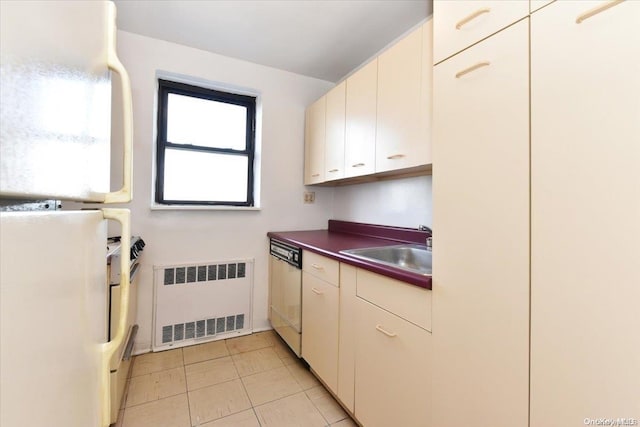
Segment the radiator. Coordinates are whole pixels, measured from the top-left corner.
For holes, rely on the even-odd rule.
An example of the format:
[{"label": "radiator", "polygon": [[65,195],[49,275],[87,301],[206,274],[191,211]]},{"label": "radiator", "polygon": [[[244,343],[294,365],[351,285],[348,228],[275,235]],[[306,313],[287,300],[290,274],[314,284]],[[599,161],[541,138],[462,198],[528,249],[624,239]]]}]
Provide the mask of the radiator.
[{"label": "radiator", "polygon": [[187,264],[154,266],[154,290],[153,335],[152,345],[153,351],[158,351],[186,346],[236,336],[250,334],[252,330],[253,258]]}]

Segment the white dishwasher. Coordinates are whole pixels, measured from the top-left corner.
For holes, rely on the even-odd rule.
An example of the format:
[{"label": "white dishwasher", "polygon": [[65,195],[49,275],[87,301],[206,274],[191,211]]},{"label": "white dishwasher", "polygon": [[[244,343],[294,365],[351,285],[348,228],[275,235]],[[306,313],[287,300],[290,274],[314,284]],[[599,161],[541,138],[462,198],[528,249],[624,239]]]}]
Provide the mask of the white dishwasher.
[{"label": "white dishwasher", "polygon": [[301,296],[302,274],[302,250],[287,243],[272,239],[270,239],[270,274],[269,278],[270,296],[269,319],[274,330],[280,335],[299,358],[301,354]]}]

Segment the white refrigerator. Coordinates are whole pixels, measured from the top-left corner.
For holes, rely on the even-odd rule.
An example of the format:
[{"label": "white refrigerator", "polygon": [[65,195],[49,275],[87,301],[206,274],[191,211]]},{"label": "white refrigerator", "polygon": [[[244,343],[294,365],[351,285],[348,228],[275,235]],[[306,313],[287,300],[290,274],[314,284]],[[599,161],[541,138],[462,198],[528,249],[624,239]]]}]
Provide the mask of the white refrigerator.
[{"label": "white refrigerator", "polygon": [[[107,294],[106,259],[107,219],[121,222],[122,245],[129,247],[129,213],[128,209],[55,210],[64,201],[100,203],[128,203],[131,199],[131,95],[129,79],[115,51],[115,5],[108,1],[2,1],[0,5],[0,398],[0,426],[5,427],[36,426],[65,427],[103,427],[109,424],[110,405],[120,402],[110,402],[109,360],[124,337],[125,318],[119,319],[118,330],[113,340],[107,343]],[[123,188],[110,193],[110,149],[112,137],[123,138]],[[111,135],[111,73],[119,74],[118,90],[122,90],[123,135]],[[121,269],[124,285],[121,295],[122,313],[127,314],[129,259],[123,255]]]}]

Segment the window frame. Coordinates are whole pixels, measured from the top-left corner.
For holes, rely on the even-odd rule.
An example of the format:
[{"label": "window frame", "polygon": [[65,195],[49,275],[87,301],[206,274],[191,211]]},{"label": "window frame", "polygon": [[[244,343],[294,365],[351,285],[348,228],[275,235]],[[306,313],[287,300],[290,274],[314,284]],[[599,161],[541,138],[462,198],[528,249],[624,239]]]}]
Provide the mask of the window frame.
[{"label": "window frame", "polygon": [[[256,124],[256,108],[257,98],[254,96],[237,94],[169,80],[162,78],[158,78],[158,93],[156,153],[156,164],[155,203],[162,206],[174,206],[178,205],[193,206],[205,206],[255,207],[255,202],[255,176]],[[186,200],[168,200],[164,198],[164,186],[165,152],[167,148],[197,152],[215,153],[247,157],[247,184],[246,201]],[[174,94],[246,107],[247,111],[246,126],[246,144],[244,150],[239,150],[227,148],[211,147],[189,144],[171,143],[167,139],[168,99],[169,94]]]}]

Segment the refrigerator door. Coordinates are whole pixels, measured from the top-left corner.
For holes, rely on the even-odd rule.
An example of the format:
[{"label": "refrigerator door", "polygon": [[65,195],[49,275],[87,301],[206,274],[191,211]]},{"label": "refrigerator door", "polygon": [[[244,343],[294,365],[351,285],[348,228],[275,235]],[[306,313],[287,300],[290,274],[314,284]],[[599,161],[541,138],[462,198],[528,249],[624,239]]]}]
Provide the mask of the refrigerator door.
[{"label": "refrigerator door", "polygon": [[[1,1],[0,6],[0,140],[0,197],[28,199],[54,199],[102,202],[130,202],[131,144],[131,99],[129,79],[115,53],[115,5],[107,1]],[[111,89],[110,70],[119,73],[122,81],[124,124],[124,187],[113,195],[110,191]]]},{"label": "refrigerator door", "polygon": [[107,225],[101,211],[0,213],[0,406],[0,426],[96,427],[104,425],[104,389],[109,387],[104,382],[104,348],[106,339],[107,305],[106,249]]}]

